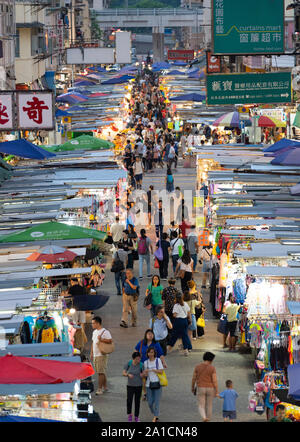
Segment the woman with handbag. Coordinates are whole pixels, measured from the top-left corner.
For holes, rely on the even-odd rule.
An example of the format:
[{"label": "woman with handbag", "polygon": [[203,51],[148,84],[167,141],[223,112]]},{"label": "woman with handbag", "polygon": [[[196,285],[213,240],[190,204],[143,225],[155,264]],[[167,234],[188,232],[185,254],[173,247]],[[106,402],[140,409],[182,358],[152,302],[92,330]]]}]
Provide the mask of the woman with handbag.
[{"label": "woman with handbag", "polygon": [[192,345],[190,339],[188,335],[188,326],[191,322],[191,318],[190,309],[186,302],[183,301],[183,297],[181,293],[176,294],[176,302],[174,306],[173,311],[174,320],[172,333],[167,350],[170,353],[172,350],[177,340],[177,339],[181,338],[183,343],[184,355],[188,356],[190,350],[192,350]]},{"label": "woman with handbag", "polygon": [[160,283],[160,277],[156,275],[152,276],[152,281],[148,286],[146,290],[146,299],[148,296],[151,297],[151,312],[152,318],[155,314],[155,310],[157,305],[161,305],[163,304],[162,297],[162,293],[164,288]]},{"label": "woman with handbag", "polygon": [[186,248],[181,258],[178,260],[177,265],[175,271],[175,277],[179,276],[181,280],[181,288],[182,292],[189,290],[188,285],[187,286],[188,281],[192,280],[193,272],[193,260],[191,257],[190,253]]},{"label": "woman with handbag", "polygon": [[160,408],[160,403],[162,391],[162,388],[160,384],[160,380],[157,374],[163,374],[163,366],[161,360],[157,356],[156,350],[153,348],[149,348],[147,351],[147,359],[144,363],[144,370],[143,375],[146,379],[146,383],[147,399],[150,410],[154,416],[152,422],[156,422],[159,420]]},{"label": "woman with handbag", "polygon": [[170,242],[168,241],[168,237],[167,233],[163,233],[162,237],[163,238],[156,243],[157,251],[158,251],[160,247],[162,251],[162,260],[158,259],[159,264],[159,268],[160,278],[163,280],[167,280],[168,276],[169,253],[170,247]]},{"label": "woman with handbag", "polygon": [[211,246],[203,246],[201,253],[200,261],[198,262],[202,263],[202,271],[203,275],[202,280],[202,288],[206,289],[207,280],[209,276],[210,269],[210,265],[211,255],[212,250]]},{"label": "woman with handbag", "polygon": [[196,340],[196,337],[193,337],[193,333],[197,331],[197,329],[196,308],[200,306],[201,302],[197,300],[192,298],[192,296],[189,291],[185,291],[183,295],[184,295],[184,302],[189,306],[191,315],[191,322],[188,327],[188,333],[190,340]]}]

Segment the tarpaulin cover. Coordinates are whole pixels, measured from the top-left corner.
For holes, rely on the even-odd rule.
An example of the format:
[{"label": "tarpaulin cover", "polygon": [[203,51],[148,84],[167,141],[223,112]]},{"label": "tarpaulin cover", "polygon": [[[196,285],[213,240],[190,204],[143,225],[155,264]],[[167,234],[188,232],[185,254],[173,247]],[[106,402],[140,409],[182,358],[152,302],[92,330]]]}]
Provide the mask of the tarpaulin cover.
[{"label": "tarpaulin cover", "polygon": [[294,148],[276,156],[271,162],[271,164],[278,165],[295,166],[299,166],[300,164],[300,149],[296,148]]},{"label": "tarpaulin cover", "polygon": [[79,93],[73,92],[67,92],[67,93],[60,95],[56,98],[56,101],[58,102],[62,102],[71,103],[69,104],[75,103],[87,101],[88,97],[85,96]]},{"label": "tarpaulin cover", "polygon": [[111,84],[121,84],[129,81],[129,80],[134,78],[134,76],[130,75],[123,75],[121,76],[112,78],[108,80],[102,82],[102,85]]},{"label": "tarpaulin cover", "polygon": [[0,152],[7,154],[14,155],[24,158],[37,159],[43,159],[53,157],[56,155],[51,153],[36,145],[24,139],[18,139],[20,140],[9,141],[0,143]]},{"label": "tarpaulin cover", "polygon": [[188,94],[185,94],[177,96],[170,98],[170,101],[189,101],[200,102],[205,100],[206,99],[205,95],[201,95],[196,93],[192,93]]},{"label": "tarpaulin cover", "polygon": [[70,383],[76,380],[84,379],[94,374],[93,367],[88,363],[67,362],[55,361],[40,358],[15,356],[8,354],[0,358],[0,384],[45,384]]},{"label": "tarpaulin cover", "polygon": [[291,140],[286,138],[284,138],[279,141],[268,147],[263,149],[264,152],[275,152],[284,148],[289,147],[300,147],[300,142],[295,140]]}]

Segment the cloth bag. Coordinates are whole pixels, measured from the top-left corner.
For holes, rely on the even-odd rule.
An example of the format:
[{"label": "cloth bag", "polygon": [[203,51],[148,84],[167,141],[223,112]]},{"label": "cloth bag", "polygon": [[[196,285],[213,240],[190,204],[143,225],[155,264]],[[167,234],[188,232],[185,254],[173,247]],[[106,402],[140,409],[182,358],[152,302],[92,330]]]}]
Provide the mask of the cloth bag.
[{"label": "cloth bag", "polygon": [[[98,348],[102,355],[105,355],[110,354],[115,350],[115,346],[114,342],[110,343],[111,344],[100,342],[98,340],[97,344]],[[101,338],[105,331],[105,329],[100,336]]]},{"label": "cloth bag", "polygon": [[222,334],[226,334],[228,329],[227,328],[228,325],[227,316],[226,314],[222,314],[220,318],[218,326],[217,331]]},{"label": "cloth bag", "polygon": [[199,317],[197,321],[197,326],[204,328],[205,326],[205,320],[203,315]]},{"label": "cloth bag", "polygon": [[154,256],[160,261],[164,260],[163,259],[163,250],[161,246],[161,241],[159,241],[159,248],[155,251]]}]

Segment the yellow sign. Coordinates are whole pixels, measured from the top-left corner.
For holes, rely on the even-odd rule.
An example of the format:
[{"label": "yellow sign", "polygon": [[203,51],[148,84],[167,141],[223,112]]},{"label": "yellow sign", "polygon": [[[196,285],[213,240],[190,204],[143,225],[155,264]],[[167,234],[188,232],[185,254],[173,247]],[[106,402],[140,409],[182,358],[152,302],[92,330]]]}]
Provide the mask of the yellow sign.
[{"label": "yellow sign", "polygon": [[193,206],[196,208],[204,207],[204,197],[194,197],[193,202]]},{"label": "yellow sign", "polygon": [[203,216],[199,217],[196,217],[196,227],[199,227],[204,228],[205,226],[205,217]]},{"label": "yellow sign", "polygon": [[62,116],[62,121],[64,124],[69,123],[71,123],[71,117],[67,116],[63,117]]}]

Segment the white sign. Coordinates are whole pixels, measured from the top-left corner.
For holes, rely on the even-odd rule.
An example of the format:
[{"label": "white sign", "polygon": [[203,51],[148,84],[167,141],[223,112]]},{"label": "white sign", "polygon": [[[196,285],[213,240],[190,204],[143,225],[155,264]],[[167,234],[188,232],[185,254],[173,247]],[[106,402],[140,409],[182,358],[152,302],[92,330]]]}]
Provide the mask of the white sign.
[{"label": "white sign", "polygon": [[115,33],[116,41],[116,63],[123,64],[127,63],[131,63],[131,32],[125,31],[118,31]]},{"label": "white sign", "polygon": [[284,121],[284,113],[283,109],[261,109],[260,111],[260,115],[270,117],[270,118],[274,118],[281,121]]},{"label": "white sign", "polygon": [[69,48],[66,50],[67,54],[67,64],[111,64],[115,63],[114,50],[113,48]]},{"label": "white sign", "polygon": [[18,129],[29,129],[33,130],[36,129],[40,130],[42,129],[46,129],[50,130],[54,128],[53,107],[53,94],[50,92],[33,92],[17,92],[17,103],[18,125]]},{"label": "white sign", "polygon": [[0,130],[11,130],[14,128],[13,113],[13,96],[12,94],[8,94],[0,93]]}]

